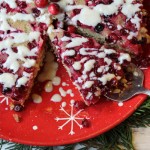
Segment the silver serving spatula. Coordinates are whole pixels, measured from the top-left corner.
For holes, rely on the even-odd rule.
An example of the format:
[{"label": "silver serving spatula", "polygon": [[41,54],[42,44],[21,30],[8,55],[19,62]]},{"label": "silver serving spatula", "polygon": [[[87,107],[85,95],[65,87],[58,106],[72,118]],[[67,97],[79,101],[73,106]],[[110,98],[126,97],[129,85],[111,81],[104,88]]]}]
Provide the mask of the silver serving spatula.
[{"label": "silver serving spatula", "polygon": [[111,100],[121,102],[129,100],[129,99],[138,94],[145,94],[150,96],[150,90],[146,89],[143,87],[144,75],[142,71],[138,67],[133,64],[131,64],[131,66],[133,69],[133,80],[130,88],[127,89],[123,91],[123,93],[119,95],[118,93],[118,95],[116,94],[110,93],[104,96]]}]

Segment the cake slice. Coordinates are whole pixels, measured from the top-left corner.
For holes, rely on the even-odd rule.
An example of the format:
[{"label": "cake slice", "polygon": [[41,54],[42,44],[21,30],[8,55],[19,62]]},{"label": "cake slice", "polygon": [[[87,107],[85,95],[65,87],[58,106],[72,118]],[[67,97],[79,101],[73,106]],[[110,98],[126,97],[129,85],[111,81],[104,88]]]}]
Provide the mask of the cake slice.
[{"label": "cake slice", "polygon": [[117,89],[121,91],[122,90],[120,84],[121,86],[122,81],[125,76],[125,69],[127,65],[131,62],[131,58],[130,55],[124,52],[114,49],[110,48],[98,43],[92,38],[83,37],[83,36],[76,34],[67,32],[63,30],[59,29],[55,30],[53,30],[53,31],[50,35],[53,47],[54,47],[55,51],[54,51],[58,59],[58,61],[61,61],[67,70],[73,82],[76,86],[80,92],[87,105],[93,104],[100,100],[100,97],[104,95],[108,92],[114,91]]},{"label": "cake slice", "polygon": [[0,92],[7,97],[11,98],[14,105],[23,105],[25,101],[29,96],[35,78],[40,67],[40,64],[43,58],[45,49],[44,44],[46,37],[46,31],[51,21],[49,12],[47,14],[45,9],[39,9],[34,5],[34,1],[30,0],[1,0],[0,3]]},{"label": "cake slice", "polygon": [[147,33],[147,29],[145,28],[145,24],[144,19],[146,12],[143,8],[143,1],[141,0],[92,0],[94,1],[88,0],[76,0],[68,1],[68,3],[63,0],[59,2],[60,6],[65,10],[66,14],[66,24],[71,24],[77,26],[80,33],[81,33],[94,38],[102,43],[106,42],[108,44],[112,46],[115,46],[119,48],[124,49],[133,54],[138,54],[142,52],[141,45],[142,44],[146,44],[144,43],[150,42],[150,37]]}]

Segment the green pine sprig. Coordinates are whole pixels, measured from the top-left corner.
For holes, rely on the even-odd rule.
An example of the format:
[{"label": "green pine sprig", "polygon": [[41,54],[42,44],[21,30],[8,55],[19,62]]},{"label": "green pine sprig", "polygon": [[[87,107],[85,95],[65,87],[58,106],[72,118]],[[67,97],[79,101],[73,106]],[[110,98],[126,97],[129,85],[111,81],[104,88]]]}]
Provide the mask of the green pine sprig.
[{"label": "green pine sprig", "polygon": [[[137,110],[134,114],[122,123],[116,127],[109,131],[97,137],[80,143],[82,146],[79,150],[87,150],[91,147],[95,148],[98,150],[134,150],[134,146],[132,142],[132,128],[139,127],[145,127],[150,126],[150,98],[148,98]],[[14,143],[9,142],[7,141],[1,140],[0,147],[1,150],[6,144],[8,144],[7,148],[4,149],[6,150],[49,150],[54,150],[54,147],[46,147],[30,146]],[[62,150],[73,150],[76,146],[76,144],[72,144],[72,145],[63,146]]]}]

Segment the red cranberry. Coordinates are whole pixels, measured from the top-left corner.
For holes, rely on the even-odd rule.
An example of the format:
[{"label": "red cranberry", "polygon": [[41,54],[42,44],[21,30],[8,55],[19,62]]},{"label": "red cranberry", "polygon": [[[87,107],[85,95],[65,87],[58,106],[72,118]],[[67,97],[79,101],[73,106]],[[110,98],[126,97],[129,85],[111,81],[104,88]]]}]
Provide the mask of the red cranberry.
[{"label": "red cranberry", "polygon": [[19,7],[19,8],[24,9],[28,6],[27,5],[26,2],[22,1],[18,1],[17,4]]},{"label": "red cranberry", "polygon": [[118,83],[118,80],[115,78],[111,80],[110,83],[112,87],[117,87]]},{"label": "red cranberry", "polygon": [[10,88],[4,88],[2,92],[3,95],[4,93],[4,95],[11,92],[13,90]]},{"label": "red cranberry", "polygon": [[90,123],[85,117],[82,121],[82,126],[88,128],[90,125]]},{"label": "red cranberry", "polygon": [[136,37],[133,37],[131,41],[132,44],[138,44],[138,41]]},{"label": "red cranberry", "polygon": [[32,12],[35,17],[39,17],[41,12],[39,12],[41,11],[36,8],[34,8],[33,7]]},{"label": "red cranberry", "polygon": [[112,58],[110,59],[115,59],[115,61],[118,57],[119,56],[115,53],[107,55],[107,57]]},{"label": "red cranberry", "polygon": [[7,34],[10,34],[12,32],[9,30],[7,30]]},{"label": "red cranberry", "polygon": [[14,111],[19,112],[23,110],[23,106],[19,104],[16,104],[14,107]]},{"label": "red cranberry", "polygon": [[116,74],[119,76],[123,76],[124,74],[122,70],[117,70]]},{"label": "red cranberry", "polygon": [[51,0],[51,2],[57,2],[61,0],[59,0]]},{"label": "red cranberry", "polygon": [[1,5],[2,8],[6,8],[7,13],[12,12],[13,12],[13,9],[11,8],[10,7],[8,4],[3,2]]},{"label": "red cranberry", "polygon": [[60,11],[60,6],[58,4],[52,3],[51,3],[48,8],[49,13],[51,13],[53,15],[58,15]]},{"label": "red cranberry", "polygon": [[18,51],[17,47],[14,47],[12,48],[13,52],[17,53]]},{"label": "red cranberry", "polygon": [[46,30],[47,29],[47,25],[44,23],[39,23],[39,31],[42,32]]},{"label": "red cranberry", "polygon": [[34,68],[25,68],[24,71],[28,73],[32,73],[34,70]]},{"label": "red cranberry", "polygon": [[87,48],[85,47],[89,48],[92,48],[94,44],[94,41],[92,39],[90,40],[85,43],[83,43],[84,47]]},{"label": "red cranberry", "polygon": [[33,41],[29,43],[28,42],[28,46],[30,50],[36,47],[37,45],[36,41],[35,40]]},{"label": "red cranberry", "polygon": [[0,34],[4,34],[5,32],[2,30],[0,30]]},{"label": "red cranberry", "polygon": [[119,38],[118,37],[115,33],[111,33],[113,34],[110,34],[106,40],[108,43],[116,43],[117,42]]},{"label": "red cranberry", "polygon": [[73,15],[76,15],[80,13],[81,11],[81,9],[74,9],[73,11]]},{"label": "red cranberry", "polygon": [[47,6],[48,4],[48,0],[35,0],[35,5],[40,8],[43,8]]},{"label": "red cranberry", "polygon": [[67,27],[67,31],[71,33],[75,33],[76,29],[76,27],[72,25],[70,25]]},{"label": "red cranberry", "polygon": [[85,109],[86,107],[85,103],[81,101],[75,101],[74,106],[76,109],[80,110],[81,109]]},{"label": "red cranberry", "polygon": [[0,41],[4,40],[2,39],[4,38],[0,37]]},{"label": "red cranberry", "polygon": [[120,30],[121,35],[127,35],[128,34],[126,30],[126,28],[125,30],[124,28]]},{"label": "red cranberry", "polygon": [[95,26],[95,30],[94,28],[95,32],[99,33],[104,30],[105,26],[103,25],[105,24],[99,23]]},{"label": "red cranberry", "polygon": [[102,3],[105,4],[110,4],[114,1],[112,0],[102,0]]}]

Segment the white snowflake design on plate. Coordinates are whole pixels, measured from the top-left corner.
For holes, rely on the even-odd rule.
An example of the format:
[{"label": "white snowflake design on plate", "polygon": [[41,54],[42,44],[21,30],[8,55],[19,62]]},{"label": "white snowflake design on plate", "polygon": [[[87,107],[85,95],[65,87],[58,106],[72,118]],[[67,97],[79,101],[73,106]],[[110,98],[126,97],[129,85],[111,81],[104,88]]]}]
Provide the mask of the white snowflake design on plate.
[{"label": "white snowflake design on plate", "polygon": [[[66,106],[61,105],[60,107],[60,111],[64,112],[65,113],[67,117],[65,118],[61,118],[57,117],[54,119],[58,122],[59,121],[65,121],[65,123],[58,127],[58,130],[63,130],[63,129],[66,125],[70,123],[70,130],[69,135],[73,135],[75,134],[74,127],[75,123],[81,130],[83,128],[82,124],[79,123],[78,120],[82,120],[85,119],[85,116],[84,118],[78,117],[78,115],[84,110],[82,109],[80,110],[75,113],[74,112],[74,102],[72,99],[70,102],[70,107],[71,109],[70,114],[63,108]],[[86,119],[90,119],[88,118],[86,118]]]},{"label": "white snowflake design on plate", "polygon": [[7,106],[8,104],[9,106],[9,98],[4,96],[5,95],[0,95],[0,104],[4,103],[5,101]]}]

